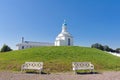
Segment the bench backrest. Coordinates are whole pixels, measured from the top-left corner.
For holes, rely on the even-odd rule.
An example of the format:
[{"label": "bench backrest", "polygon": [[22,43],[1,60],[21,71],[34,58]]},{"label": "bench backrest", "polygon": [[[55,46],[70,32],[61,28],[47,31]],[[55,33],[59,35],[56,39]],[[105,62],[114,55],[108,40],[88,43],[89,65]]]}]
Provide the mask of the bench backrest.
[{"label": "bench backrest", "polygon": [[73,70],[84,69],[90,69],[92,64],[90,63],[92,62],[74,62],[72,63],[73,69]]},{"label": "bench backrest", "polygon": [[42,69],[43,67],[43,62],[25,62],[25,64],[24,64],[26,68],[31,69]]}]

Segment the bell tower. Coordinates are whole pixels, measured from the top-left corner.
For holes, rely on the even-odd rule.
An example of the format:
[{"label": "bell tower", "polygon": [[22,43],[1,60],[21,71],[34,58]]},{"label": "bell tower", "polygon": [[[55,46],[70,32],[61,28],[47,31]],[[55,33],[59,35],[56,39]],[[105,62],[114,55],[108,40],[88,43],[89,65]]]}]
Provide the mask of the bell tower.
[{"label": "bell tower", "polygon": [[67,25],[65,19],[64,22],[62,25],[62,29],[61,33],[57,36],[55,42],[55,46],[73,46],[73,38],[71,34],[67,31]]}]

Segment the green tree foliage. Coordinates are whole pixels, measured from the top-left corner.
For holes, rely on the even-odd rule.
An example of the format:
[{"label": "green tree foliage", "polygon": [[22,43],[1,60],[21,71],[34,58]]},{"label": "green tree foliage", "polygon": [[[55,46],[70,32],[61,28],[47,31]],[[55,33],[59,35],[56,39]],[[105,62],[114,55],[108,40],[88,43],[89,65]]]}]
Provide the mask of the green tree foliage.
[{"label": "green tree foliage", "polygon": [[98,43],[93,44],[91,46],[92,48],[96,48],[102,50],[104,49],[102,45]]},{"label": "green tree foliage", "polygon": [[117,48],[116,51],[118,53],[120,53],[120,48]]},{"label": "green tree foliage", "polygon": [[98,43],[94,43],[96,44],[92,44],[91,47],[91,48],[95,48],[105,51],[109,52],[113,52],[120,53],[120,48],[118,48],[115,50],[106,45],[104,45],[104,46]]},{"label": "green tree foliage", "polygon": [[106,51],[110,51],[110,50],[109,46],[105,45],[104,47],[103,45],[103,50]]},{"label": "green tree foliage", "polygon": [[12,51],[12,49],[7,45],[5,43],[1,49],[1,52],[5,52]]}]

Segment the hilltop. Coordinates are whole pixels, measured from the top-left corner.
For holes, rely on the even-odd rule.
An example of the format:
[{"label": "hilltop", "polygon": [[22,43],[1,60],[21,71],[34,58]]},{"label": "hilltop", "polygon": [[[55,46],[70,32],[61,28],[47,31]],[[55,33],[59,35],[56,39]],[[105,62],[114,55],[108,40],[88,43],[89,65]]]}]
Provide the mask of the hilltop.
[{"label": "hilltop", "polygon": [[12,51],[10,52],[0,53],[0,61],[1,67],[0,65],[0,70],[11,70],[20,71],[21,68],[20,68],[22,64],[26,61],[35,61],[44,62],[44,70],[50,69],[50,71],[55,72],[72,71],[72,62],[81,62],[79,61],[86,62],[90,62],[95,65],[95,70],[120,70],[120,58],[107,53],[97,49],[93,48],[86,47],[70,46],[63,46],[55,47],[57,46],[52,46],[50,47],[38,47],[32,48],[21,50]]}]

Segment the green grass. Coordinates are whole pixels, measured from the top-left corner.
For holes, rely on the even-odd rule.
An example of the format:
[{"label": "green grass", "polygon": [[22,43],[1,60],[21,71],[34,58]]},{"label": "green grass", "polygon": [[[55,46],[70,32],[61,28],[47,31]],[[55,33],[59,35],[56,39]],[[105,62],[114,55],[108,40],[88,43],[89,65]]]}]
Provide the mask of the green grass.
[{"label": "green grass", "polygon": [[22,50],[18,50],[4,53],[0,53],[0,70],[8,70],[19,71],[21,67],[22,64],[27,61],[35,61],[44,62],[44,70],[50,69],[51,72],[61,72],[72,71],[72,62],[81,62],[79,61],[86,62],[90,62],[95,65],[95,70],[120,70],[120,58],[104,52],[103,51],[92,48],[85,47],[71,46],[73,47],[67,46],[63,46],[57,47],[54,46],[50,47],[39,47],[27,49]]}]

